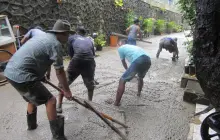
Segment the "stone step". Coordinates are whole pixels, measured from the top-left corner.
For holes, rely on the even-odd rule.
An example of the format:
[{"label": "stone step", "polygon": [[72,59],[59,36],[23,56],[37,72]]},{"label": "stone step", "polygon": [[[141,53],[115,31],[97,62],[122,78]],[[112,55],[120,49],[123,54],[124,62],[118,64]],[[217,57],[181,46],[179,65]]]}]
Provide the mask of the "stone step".
[{"label": "stone step", "polygon": [[204,97],[205,94],[204,93],[200,86],[199,82],[196,80],[189,80],[187,83],[184,93],[183,100],[187,102],[194,103],[192,104],[198,103],[204,105],[209,105],[210,101],[209,103],[209,100]]},{"label": "stone step", "polygon": [[188,80],[189,81],[197,81],[199,80],[195,77],[197,76],[192,76],[188,74],[183,74],[183,75],[181,79],[181,83],[180,87],[182,88],[186,88]]}]

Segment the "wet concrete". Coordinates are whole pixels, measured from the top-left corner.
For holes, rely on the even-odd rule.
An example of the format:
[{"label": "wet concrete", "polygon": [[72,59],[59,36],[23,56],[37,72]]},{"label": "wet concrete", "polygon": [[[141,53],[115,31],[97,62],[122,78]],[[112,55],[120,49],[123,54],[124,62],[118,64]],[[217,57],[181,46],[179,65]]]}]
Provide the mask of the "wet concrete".
[{"label": "wet concrete", "polygon": [[[182,101],[183,93],[183,89],[180,88],[180,80],[183,73],[184,63],[186,56],[186,48],[182,44],[185,40],[183,33],[179,33],[170,35],[168,35],[178,37],[178,44],[180,55],[179,61],[175,62],[171,61],[172,54],[171,54],[164,50],[160,53],[160,58],[156,60],[156,54],[158,47],[158,43],[162,36],[148,39],[154,43],[149,44],[138,42],[139,46],[143,47],[152,59],[152,65],[144,80],[145,83],[141,97],[136,97],[137,89],[137,83],[135,79],[126,84],[126,89],[122,99],[120,107],[115,107],[112,105],[108,105],[105,101],[111,98],[115,100],[115,95],[118,84],[118,81],[124,71],[123,66],[122,66],[116,49],[112,48],[102,52],[99,52],[100,56],[96,58],[97,67],[95,78],[101,83],[95,88],[94,97],[95,107],[104,112],[111,115],[121,121],[125,123],[130,127],[127,131],[128,140],[186,140],[189,130],[189,121],[195,109],[195,106]],[[9,140],[37,140],[50,139],[51,135],[46,115],[44,106],[39,107],[38,116],[38,120],[39,126],[37,130],[30,132],[26,130],[26,104],[20,96],[10,85],[0,87],[1,94],[0,111],[0,139]],[[64,100],[64,114],[66,117],[65,133],[68,138],[74,140],[118,140],[120,138],[94,114],[74,103]],[[70,87],[74,95],[83,98],[87,99],[87,91],[80,76]],[[52,72],[53,75],[51,81],[54,83],[58,83],[53,70]],[[47,85],[50,91],[55,95],[57,95],[57,91]],[[119,127],[121,131],[125,133],[126,130]],[[119,111],[123,109],[124,113]]]}]

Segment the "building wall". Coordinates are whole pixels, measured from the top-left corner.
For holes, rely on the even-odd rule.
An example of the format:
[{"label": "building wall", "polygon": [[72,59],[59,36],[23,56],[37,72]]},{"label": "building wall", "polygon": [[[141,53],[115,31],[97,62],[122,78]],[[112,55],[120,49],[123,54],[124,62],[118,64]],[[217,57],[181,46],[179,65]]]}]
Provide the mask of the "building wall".
[{"label": "building wall", "polygon": [[27,28],[33,25],[39,25],[47,29],[52,27],[57,19],[64,19],[69,20],[72,25],[75,26],[81,22],[85,27],[91,31],[96,31],[103,30],[104,32],[111,31],[123,33],[125,29],[125,16],[129,9],[133,9],[138,16],[142,16],[144,18],[152,17],[157,18],[168,20],[168,21],[173,20],[177,22],[177,23],[181,23],[181,15],[170,11],[164,10],[160,8],[154,7],[147,3],[140,0],[124,0],[124,8],[117,8],[114,4],[114,0],[62,0],[65,2],[58,5],[56,0],[4,0],[0,0],[0,14],[6,14],[9,18],[12,25],[19,24]]}]

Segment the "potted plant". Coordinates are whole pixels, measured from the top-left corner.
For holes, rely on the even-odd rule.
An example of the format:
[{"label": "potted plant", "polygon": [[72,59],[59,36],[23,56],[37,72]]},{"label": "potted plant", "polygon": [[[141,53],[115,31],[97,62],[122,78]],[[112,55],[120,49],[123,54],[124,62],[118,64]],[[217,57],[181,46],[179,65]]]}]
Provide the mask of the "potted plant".
[{"label": "potted plant", "polygon": [[97,34],[99,35],[94,39],[94,41],[96,48],[97,51],[101,51],[102,49],[102,47],[104,47],[106,43],[105,39],[105,35],[100,33],[101,34]]}]

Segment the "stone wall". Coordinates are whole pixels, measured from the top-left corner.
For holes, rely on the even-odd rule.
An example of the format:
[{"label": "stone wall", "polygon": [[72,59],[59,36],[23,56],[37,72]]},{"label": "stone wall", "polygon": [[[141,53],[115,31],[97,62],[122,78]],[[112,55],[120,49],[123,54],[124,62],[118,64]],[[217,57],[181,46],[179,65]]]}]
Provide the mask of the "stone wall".
[{"label": "stone wall", "polygon": [[148,18],[163,19],[167,21],[174,21],[179,24],[183,23],[182,22],[182,18],[181,14],[175,13],[171,11],[170,11],[160,8],[152,6],[149,4],[141,0],[124,0],[124,4],[126,8],[130,8],[131,9],[135,12],[138,17],[141,16],[144,18]]},{"label": "stone wall", "polygon": [[91,31],[96,31],[103,30],[104,32],[111,31],[123,33],[125,29],[125,19],[124,19],[129,7],[129,9],[133,9],[138,16],[142,16],[144,18],[151,17],[169,20],[173,20],[180,24],[181,20],[181,16],[178,14],[169,11],[165,11],[159,8],[153,7],[146,3],[140,0],[124,0],[124,8],[116,8],[114,4],[114,0],[63,0],[65,3],[58,4],[56,0],[0,0],[0,14],[6,14],[9,18],[12,25],[17,24],[21,25],[27,28],[34,25],[39,25],[47,29],[52,27],[56,20],[57,19],[65,19],[70,21],[73,26],[77,25],[81,22],[85,27]]}]

